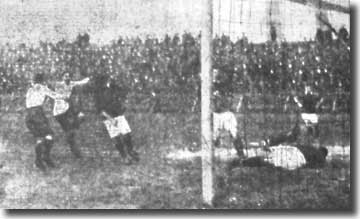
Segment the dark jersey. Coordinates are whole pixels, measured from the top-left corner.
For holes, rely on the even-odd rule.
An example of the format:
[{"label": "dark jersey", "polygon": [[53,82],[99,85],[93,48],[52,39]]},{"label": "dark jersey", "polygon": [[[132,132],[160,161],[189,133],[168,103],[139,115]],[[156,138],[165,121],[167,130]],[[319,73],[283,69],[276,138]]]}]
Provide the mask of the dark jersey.
[{"label": "dark jersey", "polygon": [[310,146],[297,146],[297,148],[301,151],[305,158],[306,162],[306,166],[310,168],[317,168],[322,167],[324,166],[326,162],[326,158],[322,152],[318,149],[314,147]]},{"label": "dark jersey", "polygon": [[316,96],[311,94],[307,94],[301,98],[302,102],[301,100],[303,106],[302,107],[302,111],[305,113],[316,113],[316,106],[319,100],[320,99]]},{"label": "dark jersey", "polygon": [[111,87],[104,87],[100,93],[96,94],[97,104],[97,108],[98,112],[104,111],[112,117],[116,117],[124,114],[125,112],[125,107],[123,103],[125,99],[121,89],[120,87],[114,84],[113,84],[109,86]]}]

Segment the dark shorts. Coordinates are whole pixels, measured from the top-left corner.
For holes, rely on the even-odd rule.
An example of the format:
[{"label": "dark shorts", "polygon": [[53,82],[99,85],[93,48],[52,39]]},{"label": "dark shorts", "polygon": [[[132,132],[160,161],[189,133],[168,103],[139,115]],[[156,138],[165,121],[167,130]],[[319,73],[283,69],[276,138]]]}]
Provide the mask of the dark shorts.
[{"label": "dark shorts", "polygon": [[47,119],[43,110],[42,107],[35,107],[27,109],[27,114],[25,119],[26,125],[27,127],[34,137],[44,137],[48,135],[53,135],[53,132],[50,127],[48,119]]},{"label": "dark shorts", "polygon": [[56,116],[55,115],[56,120],[57,120],[64,131],[68,131],[76,129],[78,129],[80,125],[79,119],[76,113],[70,108],[64,113]]}]

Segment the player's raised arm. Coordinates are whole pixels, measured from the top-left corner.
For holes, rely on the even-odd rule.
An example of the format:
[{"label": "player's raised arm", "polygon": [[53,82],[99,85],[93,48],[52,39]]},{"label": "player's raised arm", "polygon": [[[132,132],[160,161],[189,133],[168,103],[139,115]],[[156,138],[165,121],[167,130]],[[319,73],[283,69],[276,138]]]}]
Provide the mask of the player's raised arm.
[{"label": "player's raised arm", "polygon": [[74,81],[71,83],[75,86],[79,86],[87,84],[90,80],[90,78],[88,77],[85,78],[79,81]]},{"label": "player's raised arm", "polygon": [[105,117],[106,119],[111,120],[114,118],[112,117],[107,113],[103,110],[101,111],[101,115]]},{"label": "player's raised arm", "polygon": [[65,96],[58,93],[52,90],[48,87],[47,86],[43,86],[43,91],[45,95],[53,99],[62,99],[66,98]]},{"label": "player's raised arm", "polygon": [[236,112],[239,112],[242,106],[244,98],[244,95],[240,95],[238,103],[236,107]]}]

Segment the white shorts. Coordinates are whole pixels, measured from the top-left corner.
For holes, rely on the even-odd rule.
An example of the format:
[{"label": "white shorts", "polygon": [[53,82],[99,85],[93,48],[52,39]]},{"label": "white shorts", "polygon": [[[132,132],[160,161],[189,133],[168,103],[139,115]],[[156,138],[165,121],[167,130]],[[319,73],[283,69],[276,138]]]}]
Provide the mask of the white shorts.
[{"label": "white shorts", "polygon": [[293,170],[306,164],[306,160],[304,156],[301,151],[297,148],[292,146],[285,146],[282,145],[278,146],[269,147],[270,151],[264,160],[272,164],[277,167],[281,167],[285,169],[292,170]]},{"label": "white shorts", "polygon": [[57,99],[54,101],[54,105],[53,114],[55,116],[60,115],[66,112],[69,108],[69,103],[62,99]]},{"label": "white shorts", "polygon": [[227,111],[228,112],[217,113],[213,113],[213,139],[215,140],[219,137],[221,130],[229,131],[231,134],[233,138],[235,138],[237,134],[237,121],[235,116],[233,112]]},{"label": "white shorts", "polygon": [[[124,115],[113,118],[113,120],[105,120],[104,123],[110,137],[111,138],[113,138],[118,136],[121,134],[125,135],[126,134],[130,133],[131,131],[130,127],[125,117]],[[112,121],[115,120],[115,123]]]},{"label": "white shorts", "polygon": [[305,123],[307,125],[314,124],[318,124],[318,122],[319,116],[317,114],[313,113],[301,113],[301,117]]}]

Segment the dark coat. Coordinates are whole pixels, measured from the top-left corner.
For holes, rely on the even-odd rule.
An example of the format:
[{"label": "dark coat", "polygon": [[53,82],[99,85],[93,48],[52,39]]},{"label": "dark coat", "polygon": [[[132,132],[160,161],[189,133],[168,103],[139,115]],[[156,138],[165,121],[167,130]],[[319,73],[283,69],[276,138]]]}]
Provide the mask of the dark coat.
[{"label": "dark coat", "polygon": [[125,102],[127,93],[125,89],[119,86],[114,82],[111,82],[109,86],[106,86],[106,83],[102,83],[98,84],[96,91],[94,95],[96,108],[98,113],[104,111],[108,114],[113,117],[116,117],[124,114],[126,110],[126,108],[124,102]]}]

